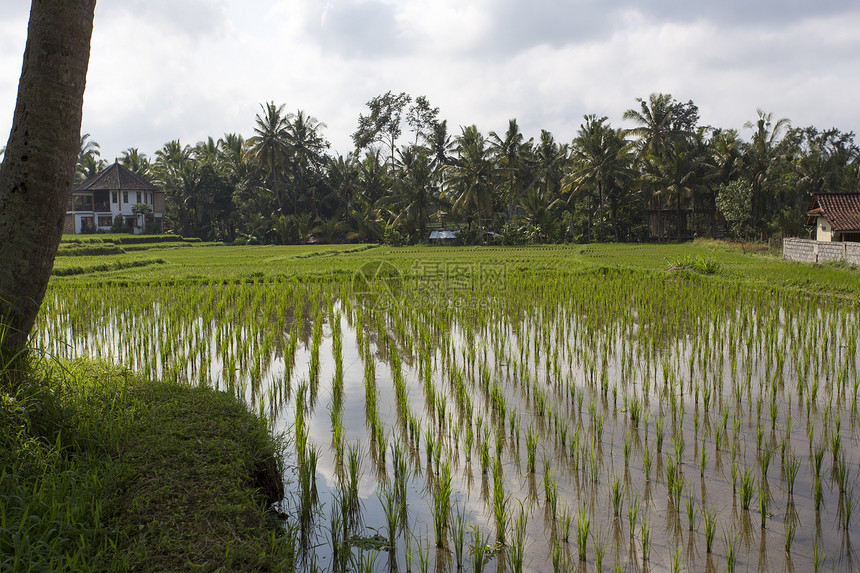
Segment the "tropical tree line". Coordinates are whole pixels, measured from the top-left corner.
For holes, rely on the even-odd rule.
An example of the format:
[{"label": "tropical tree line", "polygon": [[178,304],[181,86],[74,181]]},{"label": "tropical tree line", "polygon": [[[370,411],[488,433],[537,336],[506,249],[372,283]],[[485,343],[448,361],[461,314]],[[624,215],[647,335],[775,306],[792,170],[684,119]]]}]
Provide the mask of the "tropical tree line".
[{"label": "tropical tree line", "polygon": [[[572,142],[560,142],[547,130],[528,140],[512,118],[505,131],[482,133],[474,124],[453,130],[426,98],[388,92],[369,101],[352,136],[355,148],[345,155],[333,153],[324,134],[325,124],[305,112],[288,113],[283,104],[262,103],[251,138],[234,133],[188,145],[170,140],[150,158],[134,147],[124,151],[119,162],[163,187],[167,195],[167,225],[177,233],[209,240],[246,243],[361,242],[415,243],[427,240],[431,229],[459,229],[458,242],[565,242],[669,240],[726,235],[756,239],[805,233],[803,217],[812,192],[860,191],[860,153],[852,132],[792,127],[789,120],[760,110],[742,131],[701,125],[697,105],[657,93],[640,100],[622,116],[632,127],[613,127],[607,117],[585,116]],[[83,136],[76,178],[80,182],[106,166],[97,143]]]}]

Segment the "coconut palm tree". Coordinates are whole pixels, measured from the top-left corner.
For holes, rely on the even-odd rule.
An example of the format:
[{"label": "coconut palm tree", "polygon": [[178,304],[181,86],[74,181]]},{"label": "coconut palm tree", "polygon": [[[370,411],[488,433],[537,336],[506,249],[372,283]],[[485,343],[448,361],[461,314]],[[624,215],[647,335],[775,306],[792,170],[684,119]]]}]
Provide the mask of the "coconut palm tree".
[{"label": "coconut palm tree", "polygon": [[275,197],[277,202],[278,211],[283,214],[285,209],[284,185],[285,179],[284,170],[287,158],[290,154],[290,147],[287,136],[287,125],[292,116],[284,113],[285,105],[276,106],[273,101],[261,105],[264,115],[257,114],[254,131],[255,135],[249,140],[254,156],[260,167],[266,174],[266,185]]},{"label": "coconut palm tree", "polygon": [[541,130],[540,141],[534,146],[534,180],[533,185],[539,186],[543,194],[549,201],[557,194],[561,186],[561,181],[566,170],[568,162],[568,146],[564,144],[558,144],[551,133],[546,130]]},{"label": "coconut palm tree", "polygon": [[337,196],[339,206],[347,210],[351,210],[356,196],[360,188],[361,166],[356,152],[352,152],[344,156],[339,154],[335,157],[329,159],[325,167],[325,181],[330,191]]},{"label": "coconut palm tree", "polygon": [[[89,133],[81,134],[80,140],[80,144],[78,156],[78,160],[81,161],[84,157],[89,156],[100,157],[100,147],[99,143],[91,139],[91,135]],[[5,152],[5,147],[3,149]]]},{"label": "coconut palm tree", "polygon": [[206,140],[202,140],[195,145],[193,150],[194,156],[197,161],[213,163],[218,163],[220,156],[220,151],[218,143],[211,135]]},{"label": "coconut palm tree", "polygon": [[748,170],[748,178],[753,186],[752,207],[753,223],[762,233],[766,233],[764,218],[768,209],[768,204],[772,198],[772,183],[778,170],[779,163],[785,159],[785,155],[781,151],[779,145],[785,132],[790,128],[790,122],[788,118],[781,118],[775,121],[772,113],[757,109],[758,119],[754,122],[749,121],[744,124],[744,128],[754,130],[752,140],[747,148],[746,163]]},{"label": "coconut palm tree", "polygon": [[74,181],[75,165],[79,150],[83,97],[89,57],[95,5],[95,0],[75,2],[33,2],[14,116],[0,172],[0,295],[0,318],[5,334],[0,341],[0,363],[9,364],[23,354],[48,284],[56,251],[62,235],[69,190]]},{"label": "coconut palm tree", "polygon": [[448,133],[447,124],[447,120],[434,123],[428,135],[423,137],[425,147],[428,151],[434,162],[436,167],[441,167],[447,165],[451,165],[453,161],[452,155],[455,145],[451,137]]},{"label": "coconut palm tree", "polygon": [[513,216],[514,208],[523,194],[526,184],[528,168],[525,151],[532,146],[533,139],[526,140],[519,127],[516,119],[510,119],[508,129],[502,138],[496,132],[492,131],[488,135],[489,145],[503,180],[499,190],[507,196],[506,216],[509,221]]},{"label": "coconut palm tree", "polygon": [[379,203],[393,215],[392,223],[395,227],[404,229],[413,241],[426,239],[426,230],[432,213],[438,205],[435,170],[432,160],[427,150],[418,146],[409,146],[398,151],[398,160],[394,168],[394,192],[391,196],[383,198]]},{"label": "coconut palm tree", "polygon": [[375,242],[380,240],[383,235],[382,225],[380,223],[380,218],[377,210],[362,199],[359,199],[349,213],[349,218],[352,225],[353,231],[347,235],[350,240],[355,240],[361,242]]},{"label": "coconut palm tree", "polygon": [[[597,117],[593,115],[586,115],[571,146],[571,159],[572,169],[564,178],[562,186],[568,194],[568,206],[578,197],[585,196],[591,203],[596,201],[598,214],[599,227],[598,240],[605,240],[604,221],[604,210],[607,203],[607,198],[611,196],[612,220],[616,241],[620,237],[617,224],[618,210],[628,201],[633,189],[632,178],[632,145],[625,137],[623,132],[610,127],[607,117]],[[593,208],[588,208],[588,240],[591,240]]]},{"label": "coconut palm tree", "polygon": [[139,175],[144,176],[148,176],[151,168],[151,164],[146,154],[140,152],[138,148],[132,147],[123,151],[119,158],[119,162],[122,166]]},{"label": "coconut palm tree", "polygon": [[538,186],[532,186],[519,200],[520,212],[518,216],[524,224],[520,231],[532,241],[542,243],[548,242],[556,237],[559,218],[558,212],[564,206],[560,198],[552,199]]},{"label": "coconut palm tree", "polygon": [[336,243],[341,241],[349,228],[341,219],[340,214],[338,213],[331,217],[321,222],[312,230],[322,243],[331,244]]},{"label": "coconut palm tree", "polygon": [[624,120],[635,122],[636,127],[629,129],[628,133],[638,138],[639,157],[643,158],[649,155],[659,157],[670,150],[676,137],[682,133],[674,126],[674,108],[672,96],[668,94],[652,93],[647,101],[641,98],[635,99],[640,105],[640,109],[628,109],[623,116]]},{"label": "coconut palm tree", "polygon": [[362,161],[359,182],[359,186],[361,198],[368,206],[373,207],[379,199],[389,192],[391,186],[390,181],[390,172],[389,165],[382,155],[379,149],[369,150]]},{"label": "coconut palm tree", "polygon": [[163,145],[155,154],[156,158],[154,166],[157,176],[161,178],[160,181],[164,183],[164,177],[177,172],[181,169],[184,164],[192,158],[192,149],[188,146],[183,146],[179,140],[173,140]]},{"label": "coconut palm tree", "polygon": [[686,212],[695,212],[696,195],[706,191],[710,171],[707,161],[708,157],[705,145],[695,138],[677,140],[660,157],[647,155],[642,176],[644,180],[652,184],[655,190],[654,199],[659,202],[661,212],[665,207],[674,208],[676,214],[675,227],[675,238],[683,238],[689,231],[686,219]]},{"label": "coconut palm tree", "polygon": [[299,109],[296,114],[290,114],[284,126],[283,136],[288,149],[287,164],[293,202],[293,213],[299,213],[299,203],[304,203],[307,211],[312,212],[314,218],[318,217],[322,198],[316,195],[323,189],[321,172],[326,160],[326,152],[330,145],[320,133],[327,125]]},{"label": "coconut palm tree", "polygon": [[226,133],[217,143],[217,162],[236,188],[247,188],[256,177],[257,171],[253,161],[253,154],[250,143],[242,135],[234,133]]},{"label": "coconut palm tree", "polygon": [[478,232],[483,234],[483,224],[485,219],[492,216],[493,196],[495,181],[495,168],[485,139],[475,125],[462,128],[462,134],[456,138],[457,160],[449,168],[446,186],[446,193],[451,199],[453,212],[470,217],[474,216],[477,220]]},{"label": "coconut palm tree", "polygon": [[96,141],[92,140],[90,134],[81,134],[80,145],[73,184],[78,185],[102,171],[107,165],[107,161],[100,158],[100,146]]},{"label": "coconut palm tree", "polygon": [[76,168],[74,183],[78,185],[101,172],[107,165],[106,161],[88,153],[78,161]]}]

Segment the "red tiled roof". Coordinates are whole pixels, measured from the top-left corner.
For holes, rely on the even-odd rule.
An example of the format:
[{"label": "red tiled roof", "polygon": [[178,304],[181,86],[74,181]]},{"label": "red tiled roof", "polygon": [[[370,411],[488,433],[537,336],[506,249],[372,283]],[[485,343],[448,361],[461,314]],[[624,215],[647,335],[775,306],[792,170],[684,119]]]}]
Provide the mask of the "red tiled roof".
[{"label": "red tiled roof", "polygon": [[825,216],[834,231],[860,231],[860,193],[817,193],[811,198],[807,214],[807,225],[814,224],[814,217]]},{"label": "red tiled roof", "polygon": [[153,191],[161,190],[158,187],[148,182],[142,177],[116,162],[103,171],[92,177],[80,185],[72,190],[72,192],[113,190],[134,191],[140,190]]}]

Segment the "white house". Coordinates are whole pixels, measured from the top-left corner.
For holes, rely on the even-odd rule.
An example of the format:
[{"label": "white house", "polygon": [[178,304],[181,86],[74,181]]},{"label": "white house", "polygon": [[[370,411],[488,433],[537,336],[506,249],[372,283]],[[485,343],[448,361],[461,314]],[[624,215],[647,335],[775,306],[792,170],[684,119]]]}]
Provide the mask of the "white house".
[{"label": "white house", "polygon": [[[163,219],[165,208],[165,193],[147,180],[116,162],[72,190],[66,215],[64,233],[72,234],[89,233],[100,231],[110,231],[114,225],[115,218],[120,215],[127,230],[136,234],[144,232],[148,220],[150,224],[150,231],[158,233],[163,232]],[[134,207],[139,204],[148,205],[151,210],[150,216],[139,213],[147,207]]]}]

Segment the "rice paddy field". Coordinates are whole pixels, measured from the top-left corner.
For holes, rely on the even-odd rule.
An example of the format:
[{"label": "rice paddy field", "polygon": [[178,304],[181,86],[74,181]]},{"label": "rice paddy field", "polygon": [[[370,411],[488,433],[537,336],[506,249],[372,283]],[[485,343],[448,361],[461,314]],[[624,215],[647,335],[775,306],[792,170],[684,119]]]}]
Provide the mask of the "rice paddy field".
[{"label": "rice paddy field", "polygon": [[[85,270],[53,279],[36,332],[36,343],[53,357],[105,357],[150,376],[217,388],[248,401],[291,439],[287,497],[282,504],[306,571],[856,571],[860,462],[858,421],[859,272],[849,268],[803,266],[718,245],[682,245],[499,248],[284,247],[167,246],[58,261],[58,266]],[[702,255],[714,264],[707,275],[683,268],[676,261]],[[137,260],[162,262],[123,266]]]}]

